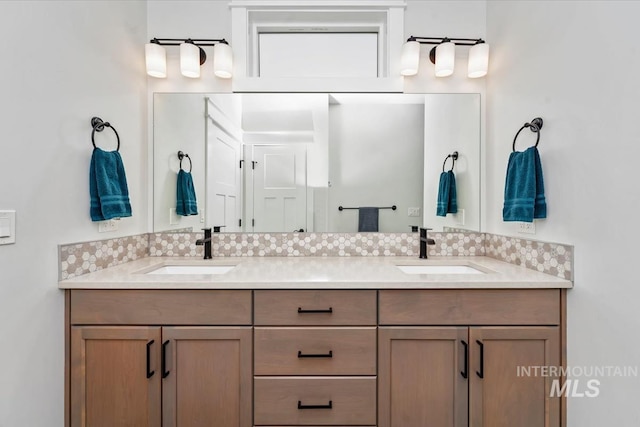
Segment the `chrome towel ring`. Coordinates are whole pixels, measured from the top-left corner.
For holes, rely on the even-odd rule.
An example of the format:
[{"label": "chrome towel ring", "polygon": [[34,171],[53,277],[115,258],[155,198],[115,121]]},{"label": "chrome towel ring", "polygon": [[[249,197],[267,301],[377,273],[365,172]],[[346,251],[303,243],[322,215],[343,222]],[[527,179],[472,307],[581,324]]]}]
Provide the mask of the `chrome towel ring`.
[{"label": "chrome towel ring", "polygon": [[93,117],[91,120],[92,132],[91,136],[92,142],[94,149],[97,148],[95,142],[94,136],[96,131],[101,132],[107,127],[111,128],[115,134],[117,139],[117,147],[116,151],[119,151],[120,145],[120,141],[119,136],[115,128],[108,122],[104,122],[101,118],[97,117]]},{"label": "chrome towel ring", "polygon": [[519,130],[516,134],[513,141],[512,150],[513,152],[517,151],[515,149],[516,140],[521,131],[526,128],[530,128],[531,131],[536,133],[537,137],[535,147],[537,147],[540,139],[540,131],[543,126],[543,119],[538,117],[532,120],[531,123],[525,123]]}]

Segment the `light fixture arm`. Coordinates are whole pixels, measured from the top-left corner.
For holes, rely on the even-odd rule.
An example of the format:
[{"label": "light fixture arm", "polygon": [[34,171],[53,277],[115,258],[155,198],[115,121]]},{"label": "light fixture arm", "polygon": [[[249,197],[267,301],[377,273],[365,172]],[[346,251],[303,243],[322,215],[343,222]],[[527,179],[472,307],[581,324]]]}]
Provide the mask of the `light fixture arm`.
[{"label": "light fixture arm", "polygon": [[167,38],[154,38],[150,40],[150,43],[154,43],[159,45],[168,46],[178,46],[183,43],[187,42],[192,43],[198,46],[213,46],[219,43],[230,44],[224,39],[199,39],[183,38],[179,39]]},{"label": "light fixture arm", "polygon": [[446,42],[452,42],[457,45],[462,45],[471,46],[476,44],[485,43],[483,39],[479,38],[475,39],[463,38],[437,37],[428,37],[410,36],[406,41],[416,41],[422,44],[437,45]]}]

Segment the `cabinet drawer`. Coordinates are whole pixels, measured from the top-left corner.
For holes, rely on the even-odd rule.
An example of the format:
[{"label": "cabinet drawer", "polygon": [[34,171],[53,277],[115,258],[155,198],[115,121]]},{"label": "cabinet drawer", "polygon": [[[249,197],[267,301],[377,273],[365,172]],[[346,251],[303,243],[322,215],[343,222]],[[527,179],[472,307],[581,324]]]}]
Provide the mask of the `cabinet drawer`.
[{"label": "cabinet drawer", "polygon": [[376,291],[317,290],[273,291],[259,291],[254,292],[255,316],[255,325],[314,325],[318,326],[329,325],[357,326],[362,325],[377,325],[377,304]]},{"label": "cabinet drawer", "polygon": [[70,301],[70,324],[99,324],[152,325],[157,324],[180,325],[251,325],[251,291],[239,290],[72,290]]},{"label": "cabinet drawer", "polygon": [[557,325],[560,320],[560,291],[556,289],[529,289],[479,290],[381,290],[379,296],[380,324],[385,325]]},{"label": "cabinet drawer", "polygon": [[254,375],[376,375],[376,327],[350,328],[317,328],[313,327],[297,328],[272,328],[256,327],[254,333]]},{"label": "cabinet drawer", "polygon": [[[329,377],[325,378],[311,377],[256,377],[254,381],[254,419],[256,425],[376,425],[376,377]],[[310,406],[320,406],[320,408],[310,408]]]}]

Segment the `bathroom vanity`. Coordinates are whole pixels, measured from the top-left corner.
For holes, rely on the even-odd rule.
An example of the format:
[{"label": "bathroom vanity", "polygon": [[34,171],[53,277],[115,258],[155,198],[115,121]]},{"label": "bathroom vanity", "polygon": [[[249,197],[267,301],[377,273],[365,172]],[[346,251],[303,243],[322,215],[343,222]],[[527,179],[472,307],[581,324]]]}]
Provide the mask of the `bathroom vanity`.
[{"label": "bathroom vanity", "polygon": [[59,283],[66,292],[67,324],[67,409],[69,426],[96,426],[100,425],[249,427],[254,426],[373,426],[388,427],[451,426],[561,426],[564,418],[561,398],[550,396],[552,378],[518,376],[520,366],[558,366],[564,364],[565,291],[572,282],[485,257],[440,257],[436,260],[396,257],[328,258],[315,257],[219,258],[210,261],[149,257]]}]

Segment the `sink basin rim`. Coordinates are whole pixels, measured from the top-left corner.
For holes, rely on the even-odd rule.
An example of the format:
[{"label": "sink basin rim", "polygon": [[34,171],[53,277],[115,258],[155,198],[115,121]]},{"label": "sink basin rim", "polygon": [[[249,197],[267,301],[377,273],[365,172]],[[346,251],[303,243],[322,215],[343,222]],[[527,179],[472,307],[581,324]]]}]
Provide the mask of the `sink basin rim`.
[{"label": "sink basin rim", "polygon": [[430,264],[428,265],[395,265],[399,270],[406,274],[413,275],[446,275],[453,274],[457,275],[466,274],[470,274],[474,275],[481,274],[486,274],[486,272],[469,264]]},{"label": "sink basin rim", "polygon": [[146,275],[224,275],[238,266],[236,265],[208,265],[186,264],[180,264],[177,263],[173,264],[164,264],[156,267],[143,273]]}]

